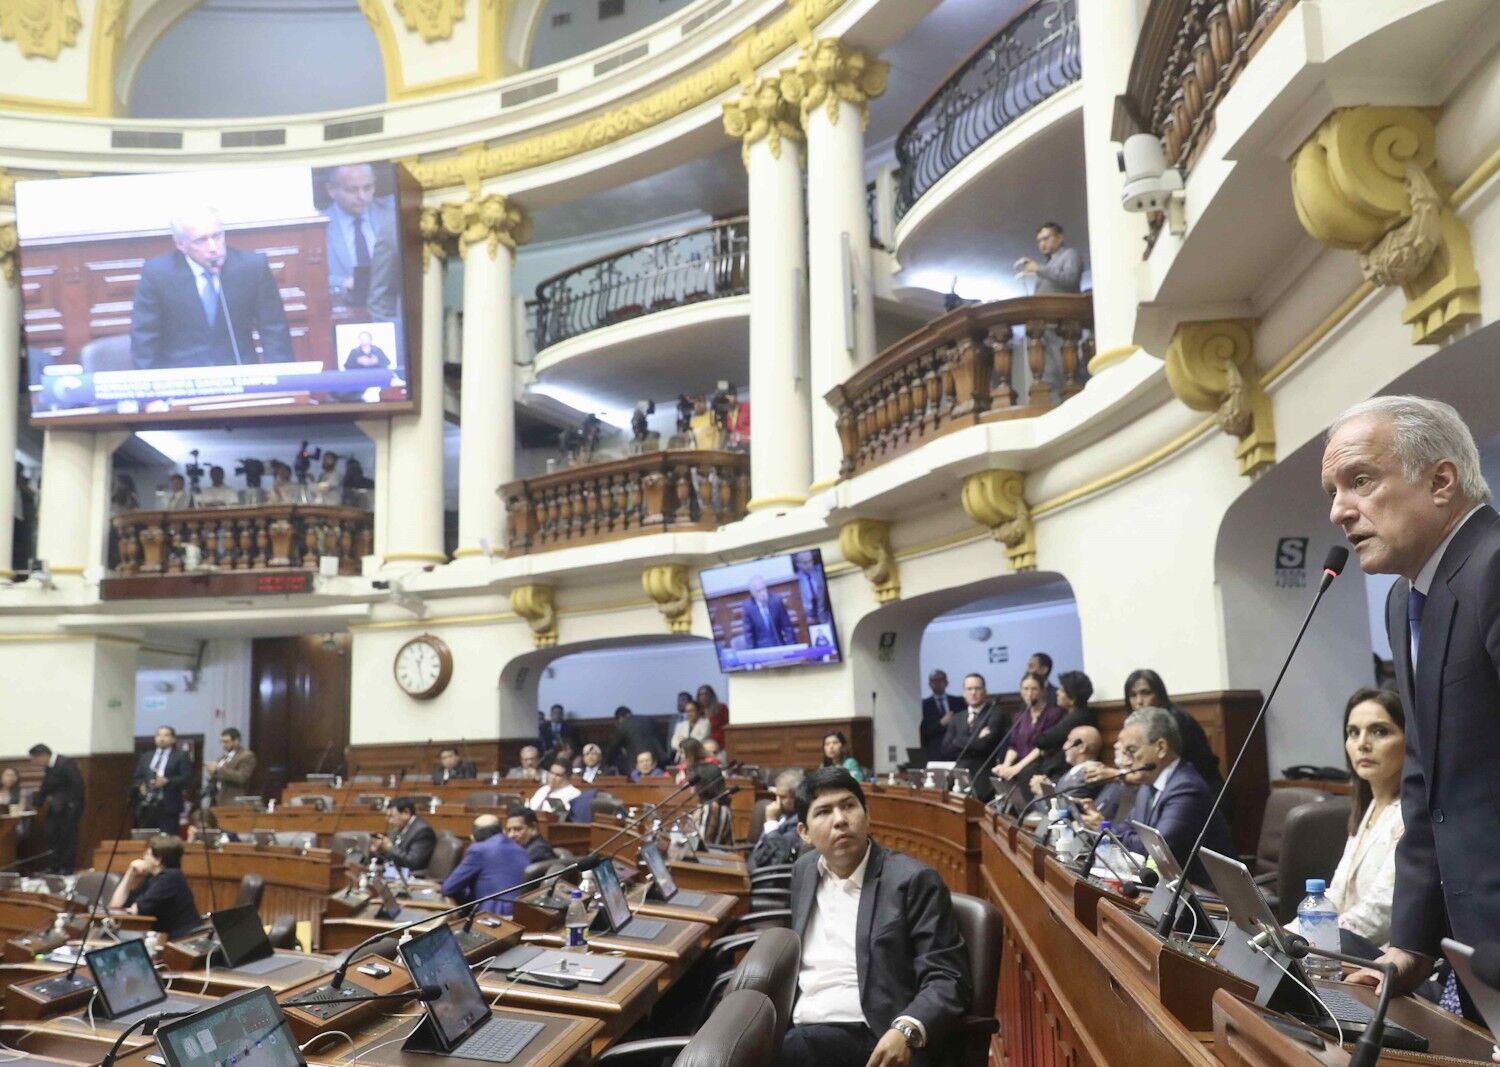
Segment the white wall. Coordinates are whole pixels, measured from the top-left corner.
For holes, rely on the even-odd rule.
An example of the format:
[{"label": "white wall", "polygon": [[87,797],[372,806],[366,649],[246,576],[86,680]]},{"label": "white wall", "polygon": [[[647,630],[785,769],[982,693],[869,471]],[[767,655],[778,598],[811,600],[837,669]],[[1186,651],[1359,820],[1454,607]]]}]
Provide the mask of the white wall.
[{"label": "white wall", "polygon": [[58,634],[8,635],[0,648],[0,672],[6,679],[5,710],[0,716],[0,753],[11,755],[23,754],[36,742],[46,743],[56,752],[74,755],[129,752],[133,750],[134,695],[133,680],[137,651],[134,642]]},{"label": "white wall", "polygon": [[161,725],[171,725],[180,734],[203,733],[209,754],[216,752],[218,733],[231,725],[241,730],[246,746],[255,747],[250,728],[251,671],[251,641],[247,639],[221,639],[207,642],[197,683],[192,683],[190,661],[143,655],[142,665],[136,670],[135,697],[135,735],[148,735]]},{"label": "white wall", "polygon": [[[1076,605],[1071,600],[1013,609],[971,612],[961,609],[933,619],[922,636],[920,656],[920,684],[924,695],[927,691],[926,679],[932,670],[942,669],[949,678],[949,694],[961,694],[963,675],[973,672],[983,675],[991,692],[1017,691],[1028,657],[1036,651],[1047,652],[1054,660],[1053,680],[1063,671],[1084,669],[1082,638]],[[992,631],[983,641],[970,636],[970,632],[981,627]],[[1110,698],[1106,692],[1099,699]]]},{"label": "white wall", "polygon": [[563,704],[570,718],[599,718],[611,716],[618,705],[625,704],[638,714],[657,715],[675,713],[677,692],[684,690],[694,694],[700,684],[710,684],[724,701],[729,690],[710,640],[596,650],[563,656],[542,668],[537,690],[539,707],[545,709],[556,703]]}]

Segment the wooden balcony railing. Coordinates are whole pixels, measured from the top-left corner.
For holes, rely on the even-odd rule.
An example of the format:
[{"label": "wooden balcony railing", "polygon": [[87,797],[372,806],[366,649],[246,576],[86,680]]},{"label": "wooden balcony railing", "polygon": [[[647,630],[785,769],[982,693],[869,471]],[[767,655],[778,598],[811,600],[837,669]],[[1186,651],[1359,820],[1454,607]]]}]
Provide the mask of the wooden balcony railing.
[{"label": "wooden balcony railing", "polygon": [[368,510],[344,506],[269,504],[264,505],[168,511],[138,511],[119,514],[112,519],[118,542],[117,576],[184,574],[195,557],[199,567],[223,571],[316,570],[321,556],[338,556],[341,574],[359,574],[361,557],[372,552],[372,514]]},{"label": "wooden balcony railing", "polygon": [[[985,421],[1038,415],[1054,406],[1050,390],[1042,379],[1049,349],[1057,351],[1062,367],[1061,401],[1079,392],[1078,368],[1090,357],[1093,315],[1090,293],[1036,295],[956,309],[894,344],[824,398],[835,409],[843,453],[841,476],[847,478],[887,461],[938,436]],[[1022,354],[1030,374],[1025,404],[1021,404],[1018,354]]]},{"label": "wooden balcony railing", "polygon": [[546,279],[538,285],[532,327],[537,351],[586,332],[651,313],[705,300],[748,293],[748,219],[739,217],[613,252]]},{"label": "wooden balcony railing", "polygon": [[508,511],[507,555],[519,555],[655,533],[714,529],[745,517],[749,494],[749,456],[742,452],[707,450],[674,450],[653,452],[553,472],[506,484],[499,489]]},{"label": "wooden balcony railing", "polygon": [[1139,132],[1154,133],[1162,140],[1169,164],[1190,171],[1214,127],[1214,112],[1242,70],[1296,0],[1153,0],[1145,16],[1124,95],[1119,96],[1113,134],[1117,141]]},{"label": "wooden balcony railing", "polygon": [[895,213],[902,217],[921,196],[963,159],[1007,125],[1081,76],[1081,67],[1076,0],[1032,0],[1016,16],[967,58],[923,104],[897,137],[896,151],[901,173]]}]

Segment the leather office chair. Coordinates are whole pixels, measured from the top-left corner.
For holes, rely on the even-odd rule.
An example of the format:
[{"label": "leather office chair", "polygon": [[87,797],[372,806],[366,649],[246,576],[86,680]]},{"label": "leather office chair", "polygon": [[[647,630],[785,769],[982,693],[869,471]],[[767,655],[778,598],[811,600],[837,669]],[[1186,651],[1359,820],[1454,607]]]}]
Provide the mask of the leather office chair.
[{"label": "leather office chair", "polygon": [[625,806],[619,798],[605,791],[601,790],[588,802],[590,821],[597,822],[607,822],[614,821],[618,815],[625,810]]},{"label": "leather office chair", "polygon": [[242,877],[233,906],[252,905],[258,912],[264,893],[264,879],[259,873],[247,873]]},{"label": "leather office chair", "polygon": [[440,831],[430,859],[424,873],[427,878],[441,881],[449,875],[457,865],[464,849],[464,842],[450,831]]},{"label": "leather office chair", "polygon": [[85,373],[94,373],[106,371],[136,370],[135,365],[131,357],[131,346],[130,337],[128,333],[98,338],[85,343],[79,350],[79,361]]},{"label": "leather office chair", "polygon": [[290,798],[290,806],[301,807],[314,807],[321,811],[331,811],[334,805],[334,797],[319,794],[305,794]]},{"label": "leather office chair", "polygon": [[1274,907],[1279,920],[1285,923],[1295,918],[1297,907],[1305,895],[1305,881],[1309,878],[1331,880],[1348,838],[1348,821],[1351,802],[1347,797],[1332,796],[1326,802],[1305,804],[1293,810],[1287,817],[1283,834],[1278,879],[1278,902]]},{"label": "leather office chair", "polygon": [[591,821],[593,799],[598,795],[599,789],[582,789],[579,796],[573,799],[569,804],[569,812],[567,821],[577,823],[586,823]]},{"label": "leather office chair", "polygon": [[275,831],[273,839],[277,846],[312,849],[317,847],[317,834],[311,831]]},{"label": "leather office chair", "polygon": [[741,989],[725,997],[708,1021],[694,1036],[673,1062],[673,1067],[764,1067],[772,1062],[779,1043],[776,1034],[777,1016],[772,1002],[765,994],[748,989]]},{"label": "leather office chair", "polygon": [[370,855],[372,839],[370,833],[361,831],[340,831],[330,836],[330,850],[344,854],[346,861],[364,863]]},{"label": "leather office chair", "polygon": [[301,947],[296,938],[296,920],[294,915],[288,914],[282,914],[275,917],[268,932],[268,939],[273,948],[278,949],[297,950]]},{"label": "leather office chair", "polygon": [[988,902],[966,894],[952,893],[955,918],[967,952],[973,992],[973,999],[954,1036],[946,1043],[950,1062],[957,1067],[985,1067],[989,1060],[990,1037],[998,1031],[996,1012],[1003,924],[1000,912]]},{"label": "leather office chair", "polygon": [[78,875],[71,898],[75,904],[89,908],[97,897],[103,904],[107,904],[120,881],[122,875],[112,872],[106,875],[103,871],[89,870]]},{"label": "leather office chair", "polygon": [[752,843],[758,841],[764,828],[766,810],[772,801],[768,798],[756,800],[751,813],[748,826],[747,840]]},{"label": "leather office chair", "polygon": [[1292,811],[1304,804],[1325,802],[1330,795],[1325,791],[1298,787],[1270,789],[1264,813],[1262,825],[1254,857],[1241,857],[1249,868],[1256,881],[1268,895],[1268,901],[1274,910],[1278,901],[1270,898],[1275,895],[1286,819]]},{"label": "leather office chair", "polygon": [[490,809],[501,808],[505,806],[502,801],[502,794],[492,790],[477,790],[469,793],[465,802],[466,807],[472,809]]}]

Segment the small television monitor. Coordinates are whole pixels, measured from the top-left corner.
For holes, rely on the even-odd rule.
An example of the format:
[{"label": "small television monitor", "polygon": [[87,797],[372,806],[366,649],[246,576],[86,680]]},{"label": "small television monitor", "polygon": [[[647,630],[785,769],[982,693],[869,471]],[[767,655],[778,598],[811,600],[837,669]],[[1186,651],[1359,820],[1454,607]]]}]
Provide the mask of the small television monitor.
[{"label": "small television monitor", "polygon": [[841,653],[820,550],[812,549],[701,570],[700,583],[709,614],[720,667],[725,673],[841,661]]},{"label": "small television monitor", "polygon": [[320,414],[364,415],[415,410],[420,319],[420,188],[407,171],[390,162],[356,162],[328,167],[262,167],[27,181],[17,184],[16,211],[32,426],[153,426],[199,420],[217,423],[246,416],[297,418]]}]

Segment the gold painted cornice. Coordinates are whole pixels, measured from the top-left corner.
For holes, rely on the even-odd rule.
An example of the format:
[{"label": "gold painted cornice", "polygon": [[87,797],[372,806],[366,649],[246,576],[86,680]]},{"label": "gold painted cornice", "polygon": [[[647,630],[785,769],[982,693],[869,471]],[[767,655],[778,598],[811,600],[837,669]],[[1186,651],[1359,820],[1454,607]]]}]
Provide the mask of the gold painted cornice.
[{"label": "gold painted cornice", "polygon": [[841,525],[839,532],[840,549],[846,560],[861,567],[865,576],[870,582],[879,603],[887,603],[900,598],[899,566],[890,544],[890,523],[872,519],[856,519]]},{"label": "gold painted cornice", "polygon": [[679,564],[668,564],[648,567],[642,572],[642,585],[646,594],[655,604],[668,623],[670,632],[676,634],[685,634],[691,631],[691,596],[687,566]]},{"label": "gold painted cornice", "polygon": [[748,169],[751,145],[764,139],[773,158],[780,159],[782,139],[801,142],[802,133],[797,106],[789,92],[787,83],[795,79],[795,74],[787,73],[764,77],[745,87],[739,97],[723,104],[723,120],[726,134],[742,139],[742,159]]},{"label": "gold painted cornice", "polygon": [[56,60],[63,48],[76,45],[78,32],[83,24],[77,0],[0,0],[0,40],[15,40],[23,56]]},{"label": "gold painted cornice", "polygon": [[1408,299],[1401,318],[1413,328],[1412,343],[1440,343],[1479,315],[1479,282],[1467,228],[1457,217],[1446,185],[1436,167],[1435,112],[1416,108],[1366,105],[1333,111],[1297,152],[1292,163],[1292,185],[1298,217],[1309,234],[1332,247],[1357,251],[1365,278],[1377,286],[1402,288]]},{"label": "gold painted cornice", "polygon": [[475,145],[448,156],[414,161],[408,167],[427,190],[467,185],[473,191],[482,180],[549,164],[603,147],[646,130],[711,101],[743,82],[745,76],[797,45],[811,43],[811,30],[840,8],[845,0],[789,0],[788,10],[764,27],[738,37],[731,49],[710,64],[646,96],[553,131],[499,145]]},{"label": "gold painted cornice", "polygon": [[558,640],[558,620],[554,605],[554,586],[543,584],[530,584],[516,587],[510,591],[510,601],[512,609],[517,615],[526,620],[533,634],[534,647],[539,648],[555,647]]},{"label": "gold painted cornice", "polygon": [[845,45],[837,38],[820,38],[804,50],[788,80],[793,99],[799,102],[804,128],[810,116],[820,107],[825,109],[830,124],[837,124],[842,102],[859,109],[864,125],[868,126],[868,102],[885,91],[889,65],[886,61],[873,58],[860,49]]},{"label": "gold painted cornice", "polygon": [[457,254],[457,238],[444,227],[441,210],[437,207],[423,207],[419,217],[419,228],[422,240],[422,260],[424,274],[434,258],[442,262]]},{"label": "gold painted cornice", "polygon": [[502,244],[513,253],[517,246],[529,240],[532,226],[531,218],[514,200],[501,194],[471,195],[463,201],[446,201],[438,209],[443,230],[456,240],[461,254],[476,244],[484,241],[493,260]]},{"label": "gold painted cornice", "polygon": [[395,9],[403,17],[407,30],[420,34],[427,43],[452,37],[454,24],[464,17],[465,0],[394,0]]},{"label": "gold painted cornice", "polygon": [[0,284],[15,284],[19,275],[18,236],[16,224],[12,222],[0,224]]},{"label": "gold painted cornice", "polygon": [[1023,472],[1007,470],[985,470],[968,475],[964,480],[961,501],[966,513],[975,521],[988,528],[994,538],[1005,546],[1007,558],[1013,571],[1035,571],[1037,566],[1035,530],[1031,511],[1024,497],[1025,477]]},{"label": "gold painted cornice", "polygon": [[1214,413],[1221,430],[1239,440],[1236,453],[1241,474],[1253,476],[1275,464],[1275,430],[1271,403],[1260,381],[1253,358],[1253,322],[1246,320],[1218,320],[1179,323],[1165,357],[1165,374],[1174,393],[1188,408]]}]

